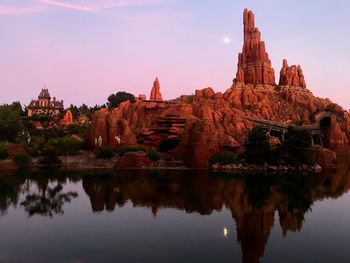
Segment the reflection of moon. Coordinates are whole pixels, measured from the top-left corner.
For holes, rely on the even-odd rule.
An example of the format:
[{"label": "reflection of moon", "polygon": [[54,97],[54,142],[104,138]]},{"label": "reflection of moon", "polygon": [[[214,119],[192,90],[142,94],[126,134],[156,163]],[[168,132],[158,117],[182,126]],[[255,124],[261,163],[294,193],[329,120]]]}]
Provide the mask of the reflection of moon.
[{"label": "reflection of moon", "polygon": [[225,44],[229,44],[230,42],[230,40],[227,36],[225,39],[224,37],[224,42]]}]

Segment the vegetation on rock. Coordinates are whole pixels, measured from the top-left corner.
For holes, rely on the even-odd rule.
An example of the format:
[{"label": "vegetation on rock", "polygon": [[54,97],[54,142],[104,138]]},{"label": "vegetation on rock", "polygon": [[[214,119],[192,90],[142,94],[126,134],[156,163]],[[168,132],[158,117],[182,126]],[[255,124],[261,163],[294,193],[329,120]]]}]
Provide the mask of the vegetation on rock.
[{"label": "vegetation on rock", "polygon": [[118,107],[120,103],[121,103],[128,100],[132,103],[136,102],[135,101],[135,98],[132,94],[122,91],[115,94],[111,94],[108,98],[107,101],[108,99],[107,105],[110,109]]}]

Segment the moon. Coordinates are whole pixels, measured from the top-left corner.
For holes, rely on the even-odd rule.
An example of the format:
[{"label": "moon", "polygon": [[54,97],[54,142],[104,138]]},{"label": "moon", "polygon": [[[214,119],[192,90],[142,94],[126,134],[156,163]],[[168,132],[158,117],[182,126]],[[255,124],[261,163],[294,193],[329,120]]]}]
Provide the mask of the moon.
[{"label": "moon", "polygon": [[227,37],[225,37],[223,40],[225,44],[228,44],[232,41]]}]

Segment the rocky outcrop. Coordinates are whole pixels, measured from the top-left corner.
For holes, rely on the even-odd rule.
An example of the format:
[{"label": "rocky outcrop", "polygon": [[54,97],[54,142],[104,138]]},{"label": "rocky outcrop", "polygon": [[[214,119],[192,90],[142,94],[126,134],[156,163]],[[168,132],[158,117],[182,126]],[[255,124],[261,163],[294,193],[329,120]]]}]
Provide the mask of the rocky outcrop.
[{"label": "rocky outcrop", "polygon": [[73,124],[73,116],[71,111],[69,110],[67,110],[67,111],[64,116],[64,117],[61,121],[61,125],[65,126],[69,126],[69,125]]},{"label": "rocky outcrop", "polygon": [[[128,101],[122,103],[116,108],[111,111],[104,109],[98,112],[93,116],[89,139],[92,148],[96,147],[95,140],[101,137],[102,145],[117,148],[121,146],[137,144],[169,154],[177,161],[183,161],[187,166],[195,168],[204,168],[209,167],[209,161],[216,153],[226,150],[241,152],[248,132],[255,124],[250,119],[254,118],[263,119],[287,125],[297,121],[304,124],[327,129],[326,147],[333,149],[338,147],[349,146],[350,132],[350,114],[338,105],[333,103],[328,99],[322,99],[314,96],[306,87],[301,68],[295,67],[289,67],[286,60],[281,72],[281,86],[274,86],[274,74],[264,43],[260,39],[260,33],[254,24],[254,15],[251,11],[245,10],[244,15],[244,44],[242,53],[239,57],[237,77],[233,85],[223,93],[214,91],[211,87],[195,91],[195,95],[183,96],[173,101],[162,101],[158,79],[157,78],[152,89],[150,101],[139,99],[133,104]],[[277,145],[281,142],[276,138],[272,138],[273,144]],[[300,88],[290,88],[295,85]]]},{"label": "rocky outcrop", "polygon": [[255,27],[254,15],[252,11],[245,9],[243,14],[244,34],[244,42],[243,46],[242,53],[239,53],[236,77],[235,81],[246,84],[259,84],[275,86],[275,75],[274,70],[271,65],[271,62],[265,48],[265,43],[261,39],[261,34],[258,28]]},{"label": "rocky outcrop", "polygon": [[140,152],[128,152],[123,155],[118,161],[116,165],[117,168],[141,168],[148,167],[150,164],[151,163],[149,159],[143,151],[138,151]]},{"label": "rocky outcrop", "polygon": [[304,77],[303,72],[300,65],[296,66],[297,65],[288,66],[287,60],[285,59],[284,58],[282,68],[280,72],[280,76],[279,85],[284,86],[288,86],[306,88],[306,85]]},{"label": "rocky outcrop", "polygon": [[156,78],[153,84],[153,86],[151,90],[150,99],[152,101],[163,101],[162,94],[161,96],[160,89],[160,84],[158,78]]}]

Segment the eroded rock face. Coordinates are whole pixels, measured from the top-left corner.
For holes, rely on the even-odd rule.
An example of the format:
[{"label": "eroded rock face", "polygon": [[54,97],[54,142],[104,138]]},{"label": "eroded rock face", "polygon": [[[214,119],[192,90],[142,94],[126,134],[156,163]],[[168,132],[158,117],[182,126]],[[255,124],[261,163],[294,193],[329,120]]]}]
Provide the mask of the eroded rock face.
[{"label": "eroded rock face", "polygon": [[61,125],[65,126],[69,126],[69,125],[73,124],[73,116],[71,111],[69,110],[67,110],[67,111],[64,116],[64,117],[61,122]]},{"label": "eroded rock face", "polygon": [[275,75],[274,70],[271,65],[271,62],[265,48],[265,44],[264,41],[261,41],[261,34],[258,28],[255,27],[254,15],[252,11],[245,9],[243,14],[244,34],[244,42],[242,52],[238,56],[238,61],[236,77],[235,81],[246,84],[259,84],[275,86]]},{"label": "eroded rock face", "polygon": [[158,79],[157,77],[155,81],[154,81],[150,96],[150,100],[153,101],[163,101],[162,94],[161,96],[160,89],[160,84]]},{"label": "eroded rock face", "polygon": [[306,88],[306,85],[304,77],[303,72],[300,65],[296,66],[297,65],[288,66],[287,60],[285,59],[284,58],[282,68],[280,72],[280,76],[279,85],[284,86],[290,86],[297,87]]},{"label": "eroded rock face", "polygon": [[[275,79],[273,70],[264,45],[260,38],[260,33],[254,24],[254,15],[251,11],[245,10],[244,15],[244,41],[243,52],[239,56],[237,78],[233,85],[225,93],[215,92],[211,87],[195,91],[195,95],[189,96],[182,96],[176,100],[163,102],[160,92],[159,82],[157,78],[152,89],[150,101],[139,99],[133,104],[128,101],[122,103],[116,108],[111,111],[104,109],[96,113],[93,117],[89,140],[92,148],[97,146],[93,143],[101,136],[102,146],[118,147],[137,144],[169,154],[177,161],[183,161],[187,166],[197,168],[205,168],[209,166],[209,161],[216,153],[226,150],[241,152],[248,132],[256,124],[245,117],[264,119],[285,124],[301,121],[306,125],[321,125],[321,121],[315,122],[312,117],[319,112],[331,112],[331,117],[327,115],[329,119],[329,147],[332,149],[343,146],[349,146],[350,130],[350,114],[338,105],[333,103],[328,99],[322,99],[314,96],[306,87],[304,77],[300,68],[293,66],[289,67],[286,60],[281,71],[281,86],[275,86]],[[280,143],[277,137],[273,144]]]}]

